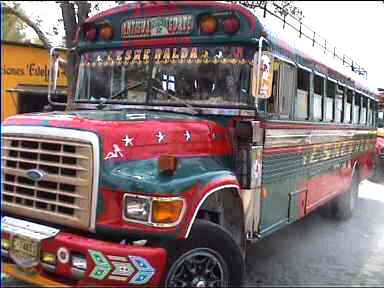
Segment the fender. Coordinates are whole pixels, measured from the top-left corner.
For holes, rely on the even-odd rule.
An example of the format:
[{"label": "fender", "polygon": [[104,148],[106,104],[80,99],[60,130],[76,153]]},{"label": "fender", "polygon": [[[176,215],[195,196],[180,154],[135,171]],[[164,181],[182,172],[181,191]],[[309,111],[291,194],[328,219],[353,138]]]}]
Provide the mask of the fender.
[{"label": "fender", "polygon": [[[188,238],[189,235],[193,224],[196,220],[197,214],[203,204],[208,197],[217,192],[222,191],[226,189],[235,189],[238,197],[240,197],[240,187],[238,183],[236,183],[237,181],[232,184],[218,185],[220,186],[214,185],[216,187],[212,188],[206,189],[206,191],[202,193],[200,199],[197,203],[198,203],[194,209],[193,215],[189,221],[188,227],[184,236],[184,238]],[[241,205],[241,209],[243,210],[243,208]],[[241,200],[240,203],[242,204]],[[207,185],[210,186],[212,185]]]}]

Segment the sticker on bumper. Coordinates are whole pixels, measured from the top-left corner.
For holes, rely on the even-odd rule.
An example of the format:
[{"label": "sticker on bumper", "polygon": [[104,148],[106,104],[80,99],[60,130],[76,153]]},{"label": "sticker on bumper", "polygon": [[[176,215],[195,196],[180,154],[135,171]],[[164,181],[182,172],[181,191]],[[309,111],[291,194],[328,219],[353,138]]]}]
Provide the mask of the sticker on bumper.
[{"label": "sticker on bumper", "polygon": [[95,266],[89,275],[89,277],[99,280],[103,280],[107,278],[111,280],[128,281],[129,277],[132,277],[129,282],[131,284],[142,285],[148,283],[152,277],[155,273],[154,269],[147,260],[141,257],[137,256],[131,256],[125,257],[109,255],[105,256],[102,252],[93,250],[88,250],[89,253],[95,265]]}]

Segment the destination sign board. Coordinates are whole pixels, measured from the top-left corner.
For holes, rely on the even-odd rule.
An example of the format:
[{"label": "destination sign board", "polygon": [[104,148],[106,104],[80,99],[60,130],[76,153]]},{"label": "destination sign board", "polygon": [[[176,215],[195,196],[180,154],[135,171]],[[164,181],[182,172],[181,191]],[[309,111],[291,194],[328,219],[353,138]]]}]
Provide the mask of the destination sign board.
[{"label": "destination sign board", "polygon": [[122,39],[138,38],[155,37],[163,36],[186,35],[192,32],[193,28],[193,15],[173,15],[171,16],[164,16],[148,18],[130,19],[123,22],[121,28],[121,35]]}]

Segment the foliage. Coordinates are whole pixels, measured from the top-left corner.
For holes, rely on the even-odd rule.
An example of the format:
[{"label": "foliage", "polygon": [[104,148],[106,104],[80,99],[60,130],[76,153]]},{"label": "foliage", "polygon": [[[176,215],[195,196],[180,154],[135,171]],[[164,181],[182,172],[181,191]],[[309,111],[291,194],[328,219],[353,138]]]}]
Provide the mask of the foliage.
[{"label": "foliage", "polygon": [[[8,41],[22,42],[26,42],[27,39],[25,31],[24,31],[27,27],[25,23],[20,20],[17,16],[10,14],[6,13],[3,17],[4,17],[2,23],[2,39]],[[22,8],[21,8],[19,3],[12,3],[13,9],[17,10],[18,11],[22,11]],[[4,1],[1,6],[5,5]]]},{"label": "foliage", "polygon": [[[5,20],[2,24],[5,31],[5,35],[2,35],[5,40],[20,42],[33,42],[36,44],[41,44],[47,48],[51,46],[50,42],[43,31],[40,28],[41,20],[34,20],[29,17],[21,8],[20,4],[15,1],[9,1],[7,2],[2,2],[2,9],[4,16]],[[31,28],[36,34],[31,38],[27,37],[26,30],[27,28]]]}]

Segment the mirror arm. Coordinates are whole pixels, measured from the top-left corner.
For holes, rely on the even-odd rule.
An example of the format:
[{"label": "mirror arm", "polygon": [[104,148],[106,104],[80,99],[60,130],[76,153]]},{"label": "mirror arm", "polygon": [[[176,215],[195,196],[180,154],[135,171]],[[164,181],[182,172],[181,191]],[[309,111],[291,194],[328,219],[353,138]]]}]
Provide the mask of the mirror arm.
[{"label": "mirror arm", "polygon": [[261,60],[261,56],[263,41],[267,41],[266,40],[263,36],[260,36],[258,45],[259,47],[258,55],[257,78],[256,87],[256,91],[259,91],[260,81],[259,82],[260,76],[260,70]]},{"label": "mirror arm", "polygon": [[[65,106],[68,104],[59,102],[52,100],[52,91],[51,87],[52,81],[53,80],[54,83],[53,92],[56,93],[57,81],[59,70],[59,61],[63,62],[61,63],[66,63],[66,61],[60,59],[58,54],[58,61],[55,60],[54,67],[54,71],[52,71],[52,63],[53,57],[56,57],[55,52],[55,50],[67,50],[64,48],[60,48],[54,47],[50,49],[49,60],[49,75],[48,90],[48,94],[47,96],[49,104],[53,106]],[[54,79],[52,79],[52,73],[53,74]]]}]

